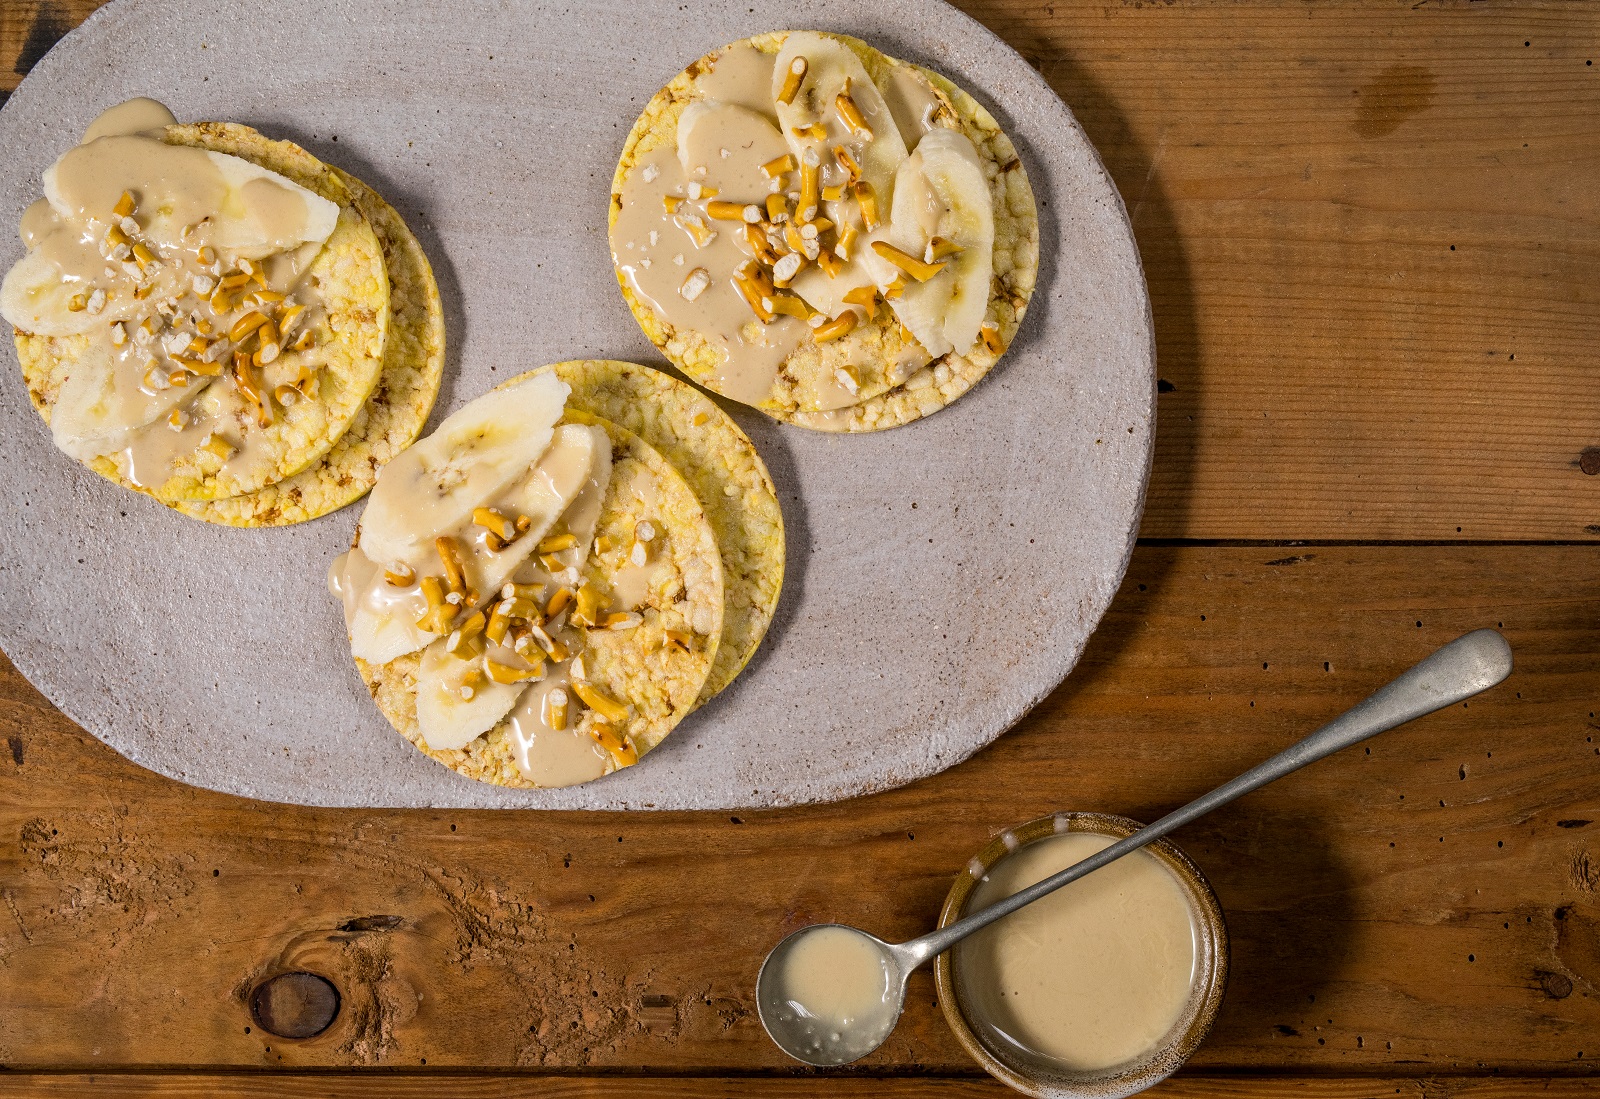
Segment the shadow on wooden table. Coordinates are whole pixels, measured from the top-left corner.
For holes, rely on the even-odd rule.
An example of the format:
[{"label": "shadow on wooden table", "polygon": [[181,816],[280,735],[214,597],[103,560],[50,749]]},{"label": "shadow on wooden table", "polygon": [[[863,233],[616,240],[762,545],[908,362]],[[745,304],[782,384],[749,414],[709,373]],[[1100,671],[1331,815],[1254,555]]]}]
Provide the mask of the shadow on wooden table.
[{"label": "shadow on wooden table", "polygon": [[1337,855],[1336,828],[1314,813],[1294,813],[1293,818],[1263,819],[1260,806],[1224,808],[1177,839],[1210,872],[1210,881],[1223,906],[1233,946],[1228,995],[1207,1046],[1196,1056],[1195,1065],[1230,1062],[1226,1051],[1261,1042],[1260,1021],[1271,1020],[1275,1035],[1307,1042],[1331,1020],[1322,1015],[1315,991],[1335,986],[1352,947],[1352,930],[1360,925],[1351,900],[1359,880]]},{"label": "shadow on wooden table", "polygon": [[1197,318],[1189,258],[1165,184],[1161,167],[1167,134],[1164,126],[1154,146],[1136,134],[1113,91],[1097,82],[1073,58],[1070,45],[1034,35],[1034,40],[1019,42],[1012,27],[1002,28],[1009,41],[1036,67],[1071,110],[1102,159],[1126,205],[1139,250],[1151,302],[1157,345],[1158,394],[1154,460],[1146,512],[1160,507],[1162,531],[1186,530],[1193,474],[1194,420],[1201,405],[1202,383]]},{"label": "shadow on wooden table", "polygon": [[1166,192],[1160,165],[1162,147],[1149,148],[1140,143],[1127,128],[1111,100],[1088,80],[1077,78],[1069,62],[1056,62],[1045,67],[1052,83],[1070,103],[1101,154],[1126,203],[1145,273],[1155,327],[1157,387],[1155,450],[1146,503],[1147,514],[1159,507],[1162,530],[1186,530],[1193,470],[1194,418],[1202,402],[1202,376],[1196,315],[1188,255]]}]

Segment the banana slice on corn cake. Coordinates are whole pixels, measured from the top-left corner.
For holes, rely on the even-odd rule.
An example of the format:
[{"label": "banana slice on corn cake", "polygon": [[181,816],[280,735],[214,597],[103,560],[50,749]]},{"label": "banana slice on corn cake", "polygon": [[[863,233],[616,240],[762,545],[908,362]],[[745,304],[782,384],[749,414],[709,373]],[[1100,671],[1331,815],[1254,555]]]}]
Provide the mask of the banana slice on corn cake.
[{"label": "banana slice on corn cake", "polygon": [[723,630],[724,577],[714,531],[693,491],[667,460],[630,430],[570,405],[570,388],[554,371],[525,374],[464,406],[384,469],[368,501],[355,545],[330,570],[330,588],[341,598],[358,668],[387,720],[424,753],[467,777],[513,787],[558,787],[589,781],[638,762],[693,708],[713,667]]},{"label": "banana slice on corn cake", "polygon": [[625,299],[646,333],[691,379],[779,418],[822,431],[877,431],[927,415],[955,399],[992,367],[1015,337],[1037,274],[1038,220],[1032,191],[1012,145],[987,111],[945,79],[843,36],[798,30],[762,35],[720,49],[693,63],[650,101],[628,138],[612,186],[610,237],[614,264]]}]

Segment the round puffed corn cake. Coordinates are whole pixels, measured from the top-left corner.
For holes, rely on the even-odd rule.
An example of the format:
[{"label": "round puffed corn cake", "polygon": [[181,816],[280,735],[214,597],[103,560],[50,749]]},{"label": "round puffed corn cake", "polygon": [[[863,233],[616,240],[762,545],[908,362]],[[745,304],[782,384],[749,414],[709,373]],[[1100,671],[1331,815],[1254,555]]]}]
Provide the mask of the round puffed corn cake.
[{"label": "round puffed corn cake", "polygon": [[[1037,274],[1039,230],[1035,198],[1016,150],[991,114],[969,95],[932,71],[888,56],[864,42],[844,35],[829,35],[851,48],[881,91],[897,69],[911,70],[927,81],[938,104],[933,123],[963,132],[974,144],[990,182],[995,232],[990,298],[985,319],[997,334],[992,347],[980,340],[968,354],[944,354],[896,385],[889,371],[912,339],[887,308],[838,339],[819,344],[809,335],[782,364],[773,395],[755,406],[775,418],[819,430],[842,432],[872,431],[902,425],[937,411],[967,391],[994,366],[1014,338],[1034,288]],[[676,146],[678,120],[686,107],[699,98],[696,82],[725,52],[745,45],[775,56],[791,31],[759,35],[721,48],[692,63],[650,100],[629,134],[613,180],[610,224],[620,215],[623,184],[645,155],[663,146]],[[652,305],[631,291],[621,270],[616,273],[626,302],[647,336],[690,379],[715,390],[723,353],[715,342],[696,330],[673,327]],[[859,376],[859,402],[827,413],[804,407],[798,394],[816,391],[818,378],[830,378],[846,364]]]}]

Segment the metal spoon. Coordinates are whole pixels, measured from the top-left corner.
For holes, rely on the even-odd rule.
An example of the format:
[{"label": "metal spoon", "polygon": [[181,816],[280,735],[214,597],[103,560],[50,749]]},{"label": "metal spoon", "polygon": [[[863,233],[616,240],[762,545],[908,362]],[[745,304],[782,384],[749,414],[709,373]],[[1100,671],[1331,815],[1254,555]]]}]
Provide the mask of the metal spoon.
[{"label": "metal spoon", "polygon": [[[757,1007],[763,1026],[777,1045],[795,1059],[818,1067],[846,1064],[874,1051],[889,1036],[903,1010],[908,977],[915,970],[972,933],[1233,800],[1342,749],[1473,696],[1502,682],[1512,671],[1511,651],[1505,639],[1494,630],[1480,629],[1447,644],[1348,711],[1274,757],[1112,845],[1014,895],[934,932],[901,944],[888,944],[862,931],[839,924],[817,924],[792,933],[773,948],[762,965],[757,982]],[[882,969],[884,988],[880,1010],[867,1011],[843,1025],[809,1012],[788,987],[787,961],[803,942],[815,948],[819,931],[838,939],[840,931],[857,938],[853,953]]]}]

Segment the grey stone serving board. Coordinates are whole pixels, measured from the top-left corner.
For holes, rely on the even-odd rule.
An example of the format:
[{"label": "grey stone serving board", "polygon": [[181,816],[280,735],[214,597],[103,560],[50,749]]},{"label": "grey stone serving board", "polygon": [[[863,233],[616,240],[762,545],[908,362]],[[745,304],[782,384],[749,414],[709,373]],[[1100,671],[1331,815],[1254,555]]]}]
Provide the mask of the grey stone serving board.
[{"label": "grey stone serving board", "polygon": [[[1155,352],[1146,290],[1124,205],[1073,116],[1036,71],[984,27],[937,0],[872,5],[804,1],[540,3],[284,0],[266,7],[213,0],[115,0],[56,45],[0,110],[0,225],[14,227],[46,168],[105,106],[141,94],[165,101],[182,120],[235,120],[296,142],[375,185],[412,224],[434,263],[447,313],[450,360],[434,420],[500,381],[546,362],[595,356],[662,363],[623,304],[610,267],[605,229],[609,184],[624,137],[648,98],[690,61],[718,46],[765,30],[800,27],[842,31],[945,73],[989,106],[1015,140],[1041,204],[1040,284],[1017,342],[991,376],[944,413],[882,434],[838,438],[773,424],[749,409],[731,408],[770,466],[786,517],[789,561],[781,604],[765,644],[742,676],[637,766],[581,788],[515,792],[465,780],[415,752],[380,716],[354,670],[324,572],[349,542],[360,505],[291,529],[244,531],[204,525],[104,481],[56,451],[26,395],[9,340],[0,367],[0,643],[21,672],[72,719],[134,762],[190,784],[255,798],[325,806],[664,809],[760,807],[835,800],[895,787],[954,765],[999,736],[1069,673],[1123,577],[1139,521],[1152,446]],[[0,234],[0,265],[15,262],[22,247],[11,228]]]}]

